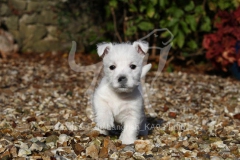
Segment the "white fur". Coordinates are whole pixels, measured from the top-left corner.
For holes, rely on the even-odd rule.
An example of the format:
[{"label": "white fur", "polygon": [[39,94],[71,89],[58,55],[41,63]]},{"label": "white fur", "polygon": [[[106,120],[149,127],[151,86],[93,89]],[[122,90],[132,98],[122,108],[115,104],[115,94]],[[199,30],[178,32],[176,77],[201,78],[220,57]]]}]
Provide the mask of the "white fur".
[{"label": "white fur", "polygon": [[[128,43],[116,44],[109,43],[105,43],[99,44],[97,49],[99,56],[103,56],[104,76],[94,94],[93,99],[93,109],[95,117],[95,121],[97,126],[96,129],[101,131],[101,133],[105,134],[109,133],[107,131],[114,127],[114,123],[118,123],[123,124],[124,128],[120,136],[123,144],[129,144],[134,143],[137,137],[139,130],[145,129],[145,116],[144,112],[143,99],[138,87],[141,87],[141,77],[144,77],[151,67],[151,64],[142,67],[144,55],[147,51],[149,45],[145,42],[137,41],[132,44]],[[119,77],[123,76],[127,78],[127,80],[125,83],[119,82]],[[109,67],[112,65],[117,66],[113,71]],[[136,69],[131,69],[129,65],[136,65]],[[142,48],[139,51],[138,47]]]}]

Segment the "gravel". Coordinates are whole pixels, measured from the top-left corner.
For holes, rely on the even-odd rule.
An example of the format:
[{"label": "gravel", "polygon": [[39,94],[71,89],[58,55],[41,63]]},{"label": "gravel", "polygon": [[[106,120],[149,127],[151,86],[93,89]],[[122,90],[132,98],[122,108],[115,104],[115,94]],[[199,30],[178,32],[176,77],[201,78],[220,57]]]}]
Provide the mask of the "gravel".
[{"label": "gravel", "polygon": [[[155,72],[150,72],[146,78],[146,88],[148,99],[146,99],[146,105],[153,107],[145,110],[148,117],[148,125],[150,132],[148,136],[139,138],[134,144],[126,146],[122,144],[117,135],[105,136],[96,131],[92,131],[95,125],[92,121],[91,106],[89,102],[90,96],[86,93],[89,89],[93,77],[93,73],[78,73],[71,71],[67,63],[66,57],[60,57],[61,60],[49,60],[49,58],[31,59],[22,58],[14,59],[10,59],[6,62],[0,62],[0,158],[5,159],[19,159],[23,158],[34,159],[101,159],[107,158],[112,159],[160,159],[164,160],[173,159],[233,159],[237,160],[240,159],[240,82],[230,78],[224,79],[219,77],[199,74],[190,74],[179,72],[168,73],[164,72],[159,76],[150,88]],[[150,115],[156,115],[152,118]]]}]

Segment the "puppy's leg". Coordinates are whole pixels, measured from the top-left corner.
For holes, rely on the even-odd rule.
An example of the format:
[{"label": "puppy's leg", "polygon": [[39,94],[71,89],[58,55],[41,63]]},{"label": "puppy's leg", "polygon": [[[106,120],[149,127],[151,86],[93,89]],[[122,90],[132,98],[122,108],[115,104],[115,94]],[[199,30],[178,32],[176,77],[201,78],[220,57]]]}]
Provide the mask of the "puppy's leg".
[{"label": "puppy's leg", "polygon": [[100,133],[105,134],[107,134],[106,130],[110,130],[113,126],[114,128],[114,120],[112,112],[108,105],[105,101],[100,98],[96,98],[95,100],[94,98],[94,107],[95,117],[96,127],[102,130],[102,133],[100,130]]},{"label": "puppy's leg", "polygon": [[130,144],[135,143],[133,142],[137,139],[137,135],[139,130],[139,119],[130,117],[126,119],[124,123],[124,128],[121,134],[119,139],[121,140],[123,144]]}]

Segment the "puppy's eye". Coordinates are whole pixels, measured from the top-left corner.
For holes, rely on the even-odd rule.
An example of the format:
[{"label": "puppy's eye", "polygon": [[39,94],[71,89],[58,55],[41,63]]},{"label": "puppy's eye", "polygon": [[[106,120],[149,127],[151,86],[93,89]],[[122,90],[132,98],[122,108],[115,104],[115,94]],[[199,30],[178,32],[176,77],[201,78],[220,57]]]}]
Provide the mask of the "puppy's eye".
[{"label": "puppy's eye", "polygon": [[111,65],[109,68],[111,70],[113,70],[117,67],[115,65]]},{"label": "puppy's eye", "polygon": [[136,65],[132,64],[131,63],[130,68],[134,70],[136,67]]}]

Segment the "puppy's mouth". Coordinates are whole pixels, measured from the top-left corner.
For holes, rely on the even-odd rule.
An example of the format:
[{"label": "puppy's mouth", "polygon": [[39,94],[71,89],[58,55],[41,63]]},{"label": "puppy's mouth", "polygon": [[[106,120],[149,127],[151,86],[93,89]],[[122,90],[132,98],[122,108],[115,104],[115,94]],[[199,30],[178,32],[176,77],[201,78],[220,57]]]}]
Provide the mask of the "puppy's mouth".
[{"label": "puppy's mouth", "polygon": [[129,88],[117,88],[117,91],[120,92],[131,92],[133,90]]},{"label": "puppy's mouth", "polygon": [[118,90],[116,91],[119,92],[132,92],[133,88],[131,87],[129,87],[125,85],[122,85],[114,89]]}]

